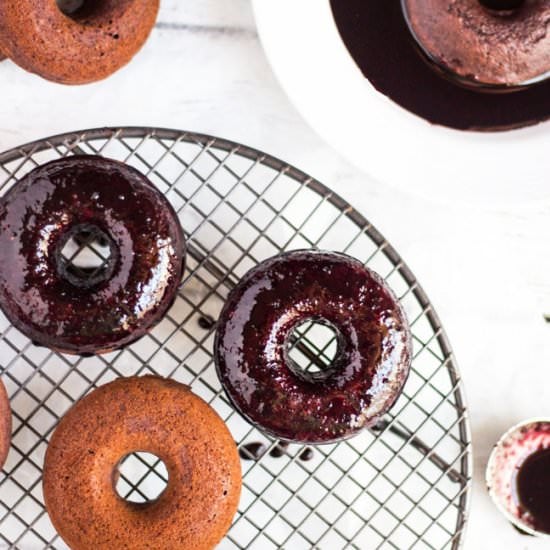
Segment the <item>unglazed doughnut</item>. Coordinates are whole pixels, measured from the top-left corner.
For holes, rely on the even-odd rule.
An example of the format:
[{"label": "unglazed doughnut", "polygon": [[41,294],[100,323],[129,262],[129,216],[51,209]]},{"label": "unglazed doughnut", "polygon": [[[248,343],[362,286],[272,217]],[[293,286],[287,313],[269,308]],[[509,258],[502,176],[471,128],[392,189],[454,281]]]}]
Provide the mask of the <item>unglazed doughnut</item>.
[{"label": "unglazed doughnut", "polygon": [[541,0],[402,0],[403,8],[411,30],[421,48],[431,60],[444,70],[464,81],[480,85],[515,87],[528,84],[550,75],[550,1]]},{"label": "unglazed doughnut", "polygon": [[55,0],[18,0],[0,2],[0,51],[23,68],[55,82],[67,84],[82,84],[103,79],[128,63],[145,42],[155,22],[160,0],[86,0],[81,8],[69,16],[63,13]]},{"label": "unglazed doughnut", "polygon": [[[214,410],[182,384],[154,376],[119,379],[95,390],[80,401],[62,418],[51,439],[45,457],[43,486],[46,507],[55,528],[72,550],[115,549],[212,550],[226,533],[237,510],[241,486],[240,462],[236,446],[228,429]],[[131,503],[118,496],[114,487],[120,461],[129,454],[137,451],[153,453],[165,463],[169,477],[167,487],[157,500],[144,504]]]},{"label": "unglazed doughnut", "polygon": [[[143,336],[153,326],[160,321],[174,300],[183,272],[185,246],[183,234],[177,215],[168,201],[147,178],[135,169],[116,161],[94,156],[76,156],[50,162],[32,171],[11,188],[0,200],[0,306],[11,323],[36,343],[67,353],[85,354],[104,353],[124,346]],[[89,273],[75,268],[62,253],[70,239],[87,239],[93,233],[111,252],[104,266]]]},{"label": "unglazed doughnut", "polygon": [[[411,335],[404,312],[393,293],[380,277],[353,258],[337,253],[301,250],[285,253],[265,261],[247,273],[231,292],[219,320],[214,347],[217,370],[229,398],[240,413],[265,432],[280,439],[310,443],[325,443],[349,437],[378,420],[393,404],[400,393],[408,374],[411,358]],[[293,329],[302,323],[311,320],[330,325],[337,335],[338,349],[336,356],[329,367],[316,373],[306,373],[295,364],[288,352],[289,339]]]},{"label": "unglazed doughnut", "polygon": [[12,421],[10,405],[7,393],[4,385],[0,379],[0,469],[2,468],[6,460],[9,450],[11,439],[11,435]]}]

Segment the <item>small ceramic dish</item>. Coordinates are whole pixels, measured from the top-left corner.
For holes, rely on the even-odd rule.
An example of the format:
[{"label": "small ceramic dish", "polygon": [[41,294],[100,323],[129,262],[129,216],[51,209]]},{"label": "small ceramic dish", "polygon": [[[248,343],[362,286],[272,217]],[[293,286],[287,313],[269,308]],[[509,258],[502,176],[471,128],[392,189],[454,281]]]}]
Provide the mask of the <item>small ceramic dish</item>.
[{"label": "small ceramic dish", "polygon": [[529,458],[542,451],[550,450],[550,418],[534,418],[525,421],[513,427],[504,434],[495,446],[489,459],[486,472],[486,481],[489,493],[496,506],[515,527],[524,532],[531,535],[550,538],[550,532],[544,532],[537,524],[536,519],[520,500],[518,488],[518,473]]}]

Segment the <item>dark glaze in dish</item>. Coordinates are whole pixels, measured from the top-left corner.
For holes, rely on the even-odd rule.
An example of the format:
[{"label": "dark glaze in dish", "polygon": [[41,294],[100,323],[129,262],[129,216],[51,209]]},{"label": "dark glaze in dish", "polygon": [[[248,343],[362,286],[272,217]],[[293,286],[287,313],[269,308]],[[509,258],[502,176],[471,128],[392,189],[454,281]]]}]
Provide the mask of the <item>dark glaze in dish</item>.
[{"label": "dark glaze in dish", "polygon": [[538,531],[550,534],[550,448],[546,448],[529,455],[519,468],[516,479],[517,492],[520,504],[530,517],[534,528]]},{"label": "dark glaze in dish", "polygon": [[[9,190],[0,201],[0,305],[11,322],[34,342],[67,353],[87,354],[107,352],[121,347],[141,337],[160,320],[173,301],[182,276],[185,246],[182,228],[171,205],[146,177],[133,168],[112,160],[91,156],[77,156],[52,162],[35,169]],[[97,229],[110,245],[111,255],[102,276],[90,279],[80,279],[69,272],[60,253],[69,238],[91,228]]]},{"label": "dark glaze in dish", "polygon": [[475,88],[457,85],[457,79],[444,78],[420,50],[407,25],[400,0],[330,0],[336,26],[345,45],[358,67],[375,89],[402,107],[432,123],[461,130],[484,131],[503,131],[543,122],[550,117],[550,79],[512,93],[482,93]]},{"label": "dark glaze in dish", "polygon": [[[309,443],[325,443],[349,437],[373,423],[391,407],[401,391],[409,370],[411,358],[411,334],[404,312],[392,292],[380,277],[353,258],[337,253],[301,250],[282,254],[264,262],[246,274],[229,296],[219,321],[214,349],[218,374],[230,399],[243,416],[268,434],[285,440]],[[293,328],[307,320],[316,320],[331,325],[338,334],[338,352],[330,367],[317,373],[307,373],[298,368],[288,355],[288,340]]]}]

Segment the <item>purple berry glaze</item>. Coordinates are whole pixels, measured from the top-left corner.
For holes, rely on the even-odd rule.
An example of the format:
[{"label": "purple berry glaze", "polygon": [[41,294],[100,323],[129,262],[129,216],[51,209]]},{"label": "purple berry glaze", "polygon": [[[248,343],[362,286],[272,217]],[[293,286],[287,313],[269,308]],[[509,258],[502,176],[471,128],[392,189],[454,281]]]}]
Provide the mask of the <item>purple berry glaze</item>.
[{"label": "purple berry glaze", "polygon": [[[410,368],[412,344],[410,330],[404,312],[393,293],[379,276],[351,257],[337,253],[301,250],[285,253],[267,260],[248,272],[230,294],[219,320],[214,348],[216,365],[222,383],[232,403],[243,416],[266,433],[283,440],[307,443],[326,443],[344,439],[375,423],[393,404],[401,392]],[[288,353],[289,338],[294,328],[308,319],[326,323],[337,332],[338,352],[331,365],[319,373],[306,373],[293,362]]]},{"label": "purple berry glaze", "polygon": [[[0,199],[0,306],[10,321],[34,342],[62,352],[86,355],[107,352],[124,346],[141,337],[160,320],[174,300],[183,273],[185,245],[182,229],[175,212],[167,200],[146,177],[136,170],[119,162],[94,156],[76,156],[51,162],[33,170]],[[63,247],[71,237],[85,236],[95,231],[104,245],[109,245],[111,255],[106,265],[98,277],[80,278],[70,271],[61,254]]]},{"label": "purple berry glaze", "polygon": [[535,530],[548,534],[550,533],[550,449],[546,448],[538,451],[530,455],[520,466],[517,473],[516,482],[518,498],[521,506],[531,518]]}]

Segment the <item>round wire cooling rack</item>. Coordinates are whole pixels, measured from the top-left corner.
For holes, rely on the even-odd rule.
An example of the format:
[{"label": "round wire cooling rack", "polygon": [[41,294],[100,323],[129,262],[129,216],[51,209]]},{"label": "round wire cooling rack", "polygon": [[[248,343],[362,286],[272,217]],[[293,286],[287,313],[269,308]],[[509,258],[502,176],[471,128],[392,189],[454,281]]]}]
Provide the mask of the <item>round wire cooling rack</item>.
[{"label": "round wire cooling rack", "polygon": [[[342,199],[314,179],[283,162],[245,146],[209,136],[173,130],[138,128],[118,128],[76,132],[41,140],[0,154],[0,194],[37,165],[71,154],[97,154],[124,161],[146,174],[173,203],[188,239],[187,270],[176,302],[164,320],[143,338],[127,348],[102,356],[86,357],[66,356],[34,345],[0,316],[0,367],[13,409],[13,440],[8,460],[0,477],[0,548],[67,548],[52,526],[42,502],[41,471],[47,442],[59,419],[88,391],[119,376],[154,373],[184,382],[214,407],[228,425],[241,451],[243,487],[239,511],[220,549],[399,549],[460,548],[467,518],[471,472],[471,450],[469,426],[460,377],[444,330],[428,299],[407,266],[379,232]],[[280,251],[301,248],[318,248],[349,253],[382,275],[400,298],[412,325],[414,356],[411,373],[401,397],[387,416],[374,428],[342,443],[311,448],[272,440],[248,424],[231,407],[216,376],[212,356],[215,321],[231,288],[248,269]],[[135,452],[122,462],[116,491],[129,501],[144,502],[155,498],[167,483],[165,466],[154,456]],[[290,353],[306,369],[323,369],[334,354],[334,338],[326,327],[310,324],[296,332]],[[65,258],[81,274],[94,274],[105,259],[105,246],[90,232],[75,243]]]}]

